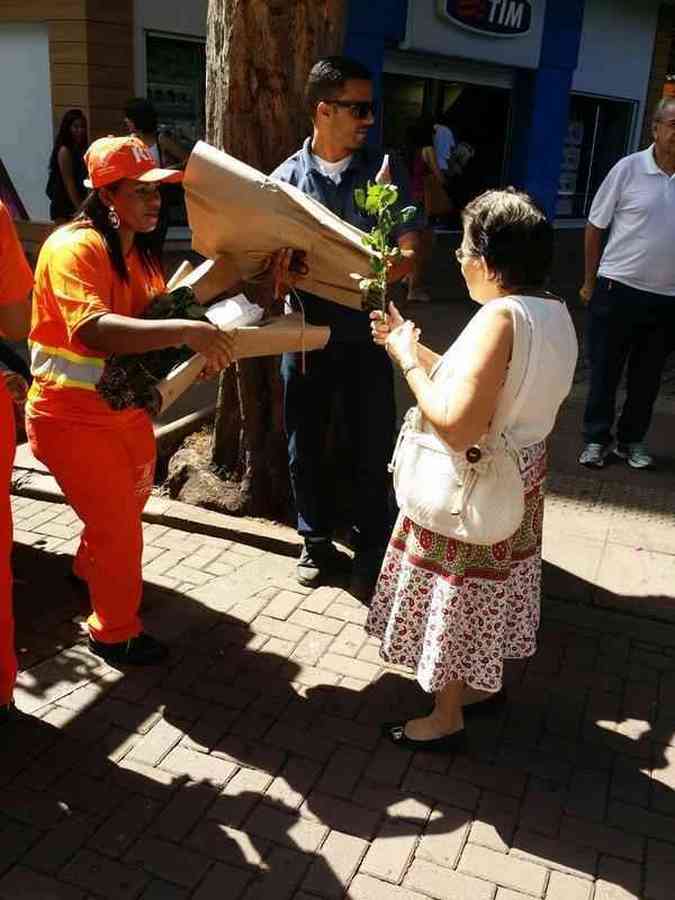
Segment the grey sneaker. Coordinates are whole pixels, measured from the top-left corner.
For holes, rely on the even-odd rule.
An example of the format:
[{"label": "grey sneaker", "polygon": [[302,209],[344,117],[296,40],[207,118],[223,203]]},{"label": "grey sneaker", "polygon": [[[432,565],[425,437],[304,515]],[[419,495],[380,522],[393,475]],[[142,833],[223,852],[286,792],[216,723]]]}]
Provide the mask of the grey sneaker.
[{"label": "grey sneaker", "polygon": [[654,460],[653,455],[649,454],[644,444],[639,442],[624,444],[618,444],[614,452],[619,457],[626,460],[629,466],[636,469],[651,468],[654,464]]},{"label": "grey sneaker", "polygon": [[328,541],[306,543],[301,553],[296,569],[296,579],[302,585],[308,587],[315,587],[320,585],[326,577],[344,574],[350,570],[352,560],[345,554],[339,551],[332,542]]},{"label": "grey sneaker", "polygon": [[605,460],[611,451],[609,445],[591,442],[585,445],[578,459],[580,464],[590,468],[604,468]]}]

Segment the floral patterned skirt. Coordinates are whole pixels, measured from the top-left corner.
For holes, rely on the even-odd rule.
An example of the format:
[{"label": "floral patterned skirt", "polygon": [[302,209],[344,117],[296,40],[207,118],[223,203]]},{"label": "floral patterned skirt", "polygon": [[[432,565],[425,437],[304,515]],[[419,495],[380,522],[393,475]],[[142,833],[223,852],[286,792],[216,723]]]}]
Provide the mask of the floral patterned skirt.
[{"label": "floral patterned skirt", "polygon": [[424,529],[400,513],[390,540],[365,627],[370,635],[381,639],[380,654],[385,661],[414,669],[420,686],[427,692],[441,690],[449,681],[461,680],[475,689],[498,691],[502,685],[503,659],[529,657],[535,653],[540,614],[541,550],[546,463],[546,445],[542,442],[523,449],[520,462],[525,488],[525,515],[517,532],[508,540],[489,546],[465,544]]}]

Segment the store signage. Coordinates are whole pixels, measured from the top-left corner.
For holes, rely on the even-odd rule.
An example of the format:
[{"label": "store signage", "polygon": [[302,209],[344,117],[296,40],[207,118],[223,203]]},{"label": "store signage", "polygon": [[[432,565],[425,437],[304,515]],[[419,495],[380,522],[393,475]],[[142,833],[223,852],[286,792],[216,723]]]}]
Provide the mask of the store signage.
[{"label": "store signage", "polygon": [[527,34],[530,30],[532,22],[532,5],[530,0],[438,0],[438,11],[442,18],[447,19],[460,27],[492,37],[516,37]]}]

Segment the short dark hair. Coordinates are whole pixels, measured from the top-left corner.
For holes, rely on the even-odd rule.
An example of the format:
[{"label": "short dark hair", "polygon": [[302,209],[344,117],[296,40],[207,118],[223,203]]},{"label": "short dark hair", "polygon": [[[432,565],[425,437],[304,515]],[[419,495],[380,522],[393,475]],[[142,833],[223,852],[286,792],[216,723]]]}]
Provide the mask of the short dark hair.
[{"label": "short dark hair", "polygon": [[461,213],[469,252],[484,259],[490,270],[495,273],[500,285],[507,290],[514,290],[528,287],[541,288],[547,283],[551,271],[553,258],[553,229],[544,212],[528,194],[511,187],[500,190],[491,190],[484,192],[468,204]]},{"label": "short dark hair", "polygon": [[146,98],[140,97],[135,97],[128,100],[124,108],[125,115],[134,125],[139,132],[147,133],[156,132],[158,127],[158,120],[157,113],[154,106],[151,101]]},{"label": "short dark hair", "polygon": [[345,84],[348,80],[359,80],[372,81],[372,73],[367,67],[357,61],[345,56],[333,56],[319,60],[312,68],[309,74],[305,91],[305,98],[308,111],[313,119],[319,102],[335,99],[344,88]]}]

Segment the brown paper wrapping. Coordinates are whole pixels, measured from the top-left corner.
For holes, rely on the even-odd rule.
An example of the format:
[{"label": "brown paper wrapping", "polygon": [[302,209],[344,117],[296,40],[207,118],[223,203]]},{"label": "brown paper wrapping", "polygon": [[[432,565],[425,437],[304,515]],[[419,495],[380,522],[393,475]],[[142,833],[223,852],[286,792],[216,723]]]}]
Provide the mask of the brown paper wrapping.
[{"label": "brown paper wrapping", "polygon": [[[232,330],[235,341],[235,360],[279,355],[285,352],[299,352],[323,349],[329,340],[330,328],[304,324],[302,314],[293,314],[273,318],[259,325],[236,328]],[[191,386],[204,368],[206,361],[204,357],[197,354],[175,369],[155,386],[162,397],[162,413]]]},{"label": "brown paper wrapping", "polygon": [[294,187],[274,180],[233,157],[201,141],[195,145],[188,162],[183,182],[194,249],[207,257],[227,256],[238,269],[243,280],[251,280],[261,273],[273,252],[285,247],[306,251],[309,273],[301,288],[342,305],[360,310],[362,297],[357,280],[350,278],[350,272],[369,276],[371,251],[362,245],[363,233]]}]

